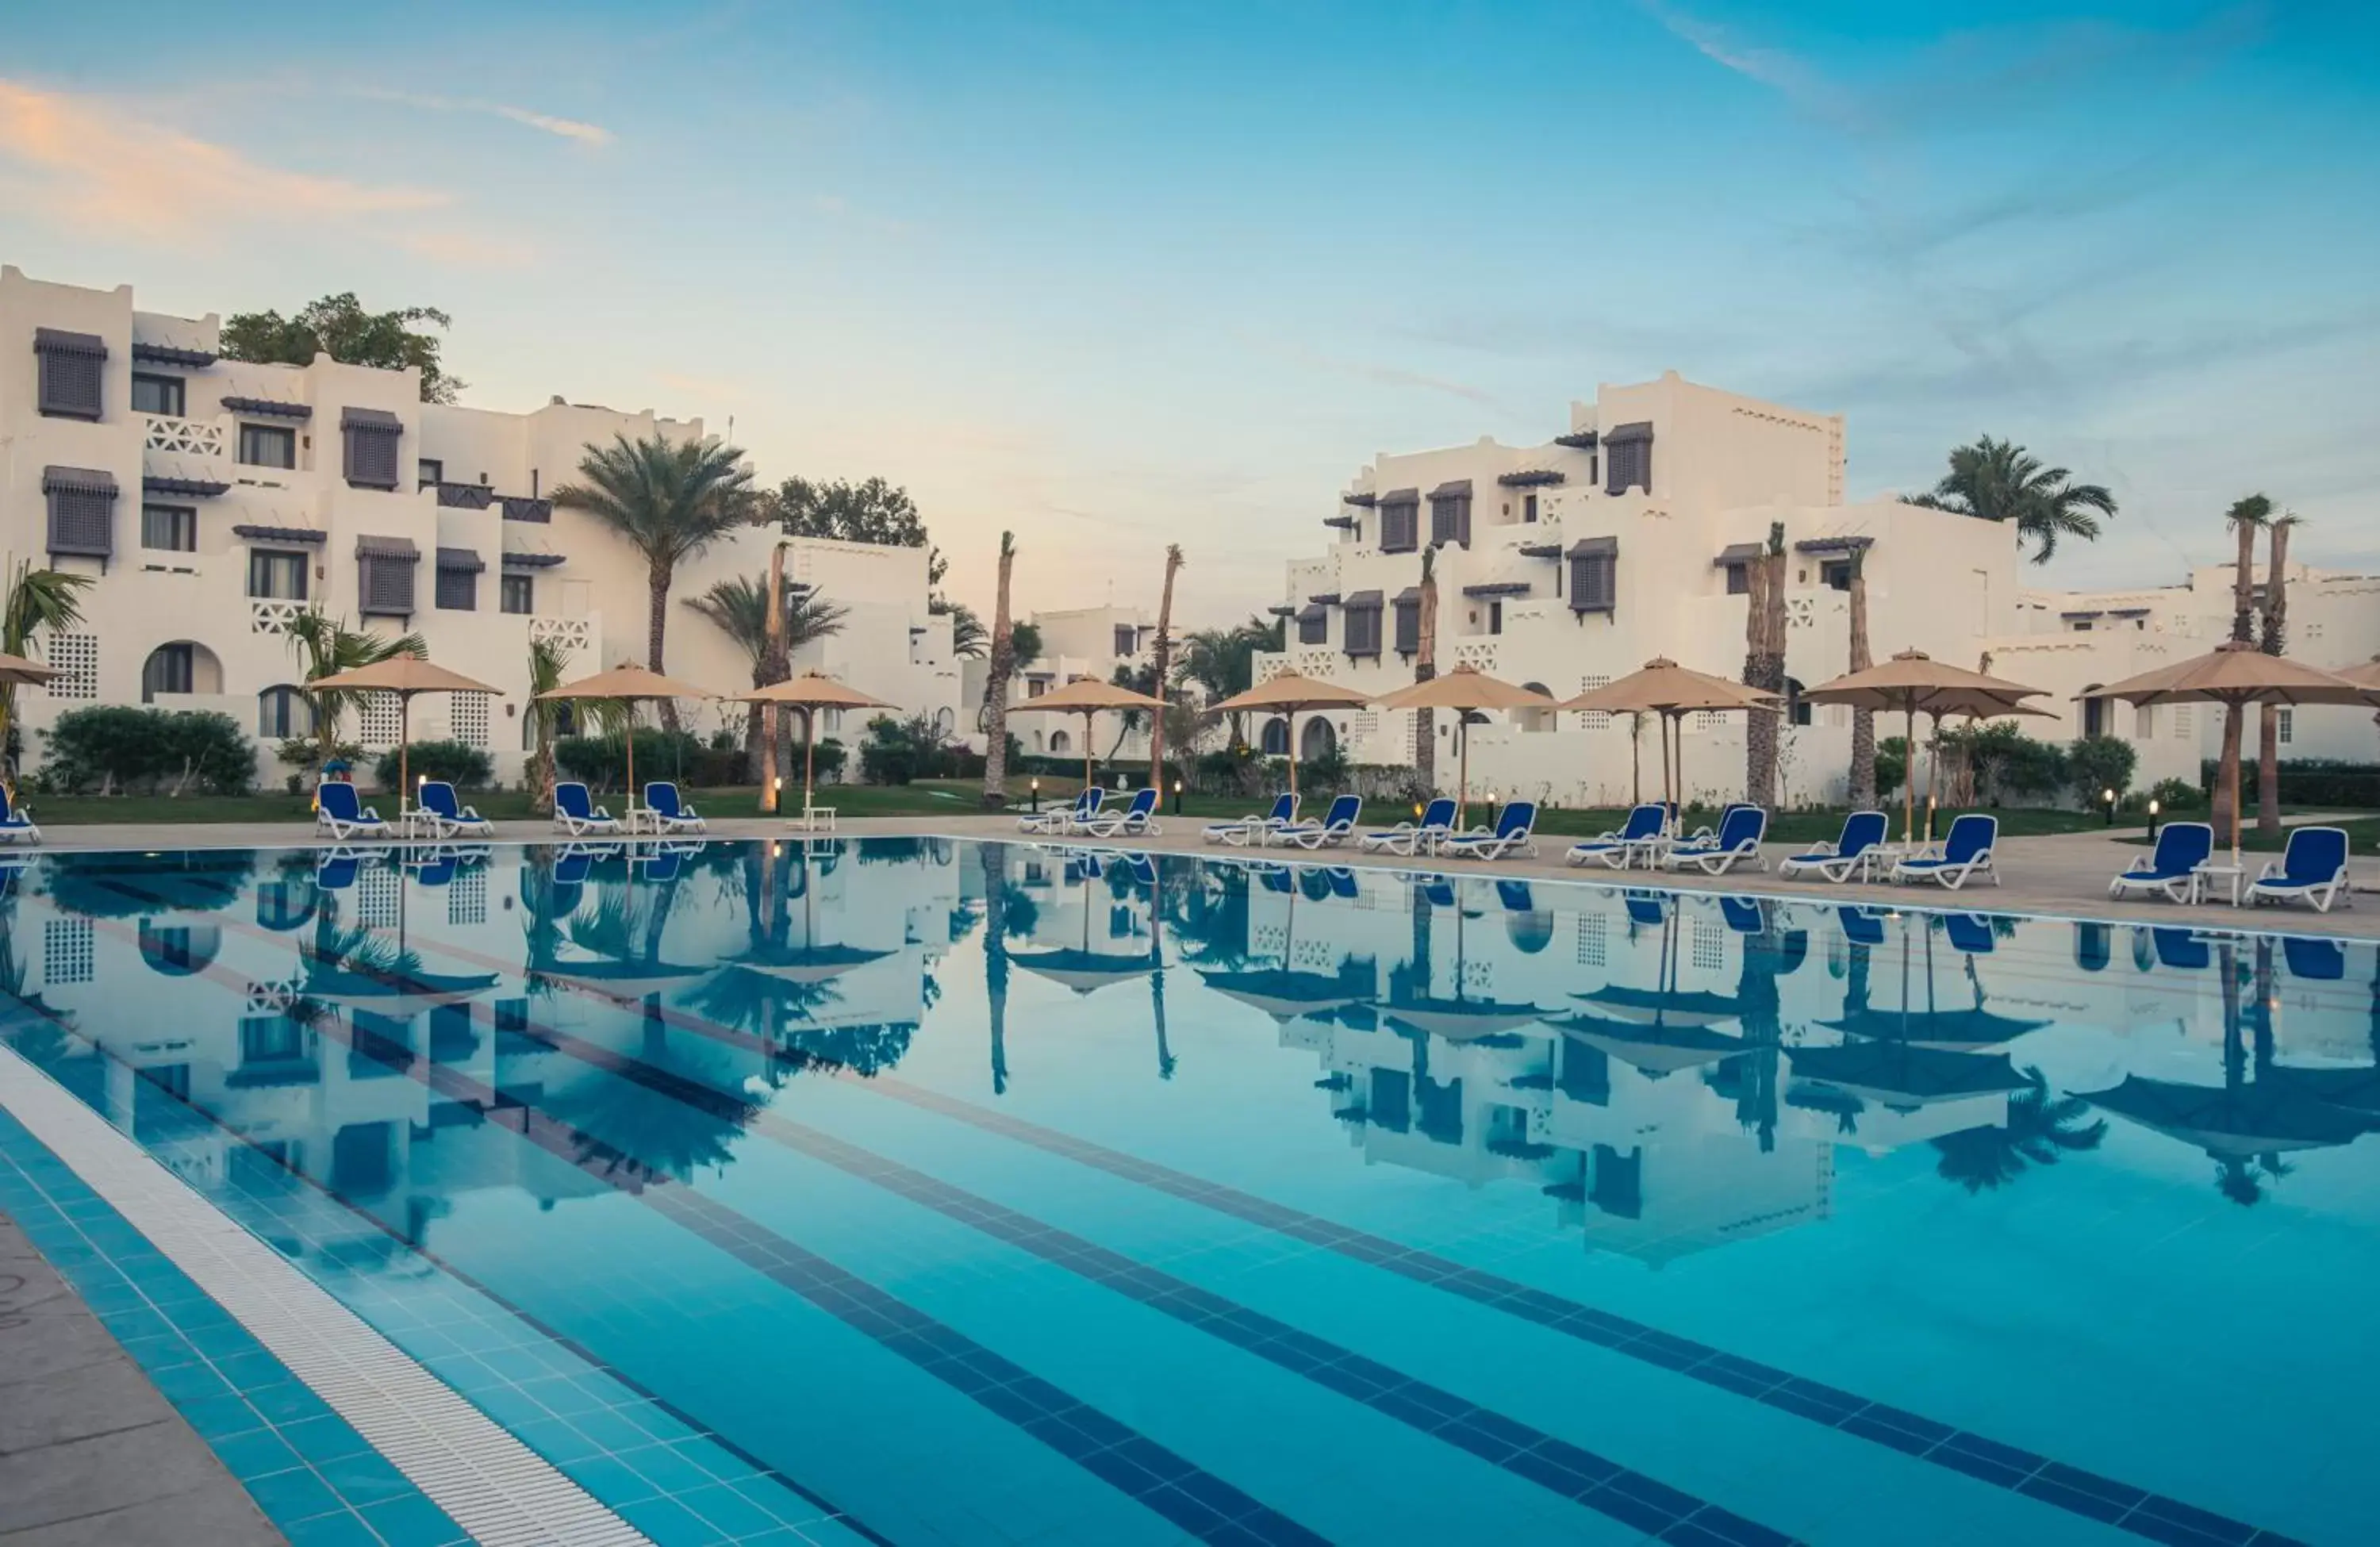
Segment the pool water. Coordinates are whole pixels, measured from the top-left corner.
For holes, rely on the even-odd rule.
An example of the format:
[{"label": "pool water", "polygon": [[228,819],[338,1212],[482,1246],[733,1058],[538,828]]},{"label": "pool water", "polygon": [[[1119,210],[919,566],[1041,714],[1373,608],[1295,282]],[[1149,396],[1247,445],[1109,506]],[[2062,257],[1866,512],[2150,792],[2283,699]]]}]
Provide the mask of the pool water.
[{"label": "pool water", "polygon": [[[0,960],[5,1041],[651,1541],[675,1542],[1287,1542],[2341,1543],[2380,1541],[2380,959],[2370,943],[2164,929],[1574,885],[912,838],[590,849],[51,855],[8,876]],[[409,1541],[367,1511],[344,1537],[281,1510],[293,1540]],[[58,1169],[0,1113],[0,1161]],[[432,1509],[412,1541],[454,1535]]]}]

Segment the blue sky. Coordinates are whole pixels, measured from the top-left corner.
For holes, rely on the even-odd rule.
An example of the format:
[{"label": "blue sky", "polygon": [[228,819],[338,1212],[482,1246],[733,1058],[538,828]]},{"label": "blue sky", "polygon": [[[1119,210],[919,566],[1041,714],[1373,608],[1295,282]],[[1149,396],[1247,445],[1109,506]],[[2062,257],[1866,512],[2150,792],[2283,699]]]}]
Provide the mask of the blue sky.
[{"label": "blue sky", "polygon": [[2310,518],[2298,547],[2314,564],[2380,566],[2380,20],[2361,5],[1749,4],[1714,0],[1444,5],[955,4],[289,6],[249,0],[232,27],[219,9],[96,4],[15,17],[0,66],[0,256],[43,278],[135,286],[142,306],[181,313],[294,306],[333,288],[454,312],[451,359],[477,405],[526,409],[552,396],[700,416],[752,451],[764,478],[885,475],[917,493],[965,598],[984,598],[999,530],[1018,531],[1025,605],[1154,599],[1164,542],[1185,544],[1184,614],[1207,621],[1274,599],[1284,556],[1318,550],[1342,481],[1376,451],[1557,433],[1571,398],[1664,371],[1848,418],[1852,495],[1930,484],[1949,446],[1985,432],[2014,437],[2120,496],[2111,536],[2045,572],[2057,584],[2160,583],[2227,553],[2220,511],[2257,488]]}]

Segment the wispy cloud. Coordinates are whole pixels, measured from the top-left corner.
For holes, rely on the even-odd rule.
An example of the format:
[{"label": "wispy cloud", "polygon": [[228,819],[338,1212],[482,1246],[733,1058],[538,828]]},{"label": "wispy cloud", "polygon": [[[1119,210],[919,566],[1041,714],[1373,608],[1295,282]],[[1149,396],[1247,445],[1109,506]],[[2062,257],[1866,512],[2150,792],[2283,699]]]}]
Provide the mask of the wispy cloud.
[{"label": "wispy cloud", "polygon": [[554,116],[515,104],[478,99],[464,99],[363,87],[355,93],[367,99],[399,104],[431,112],[484,115],[502,118],[595,149],[603,149],[615,142],[614,132],[597,124]]},{"label": "wispy cloud", "polygon": [[1865,126],[1852,96],[1800,57],[1781,49],[1755,43],[1718,24],[1702,20],[1658,0],[1638,0],[1642,9],[1672,34],[1714,63],[1775,91],[1809,115],[1850,131]]},{"label": "wispy cloud", "polygon": [[258,162],[231,148],[131,116],[112,101],[0,79],[0,160],[24,177],[43,210],[90,231],[150,238],[200,238],[240,222],[355,221],[434,208],[450,202],[449,195],[430,189],[369,184],[341,177],[293,171]]},{"label": "wispy cloud", "polygon": [[534,244],[467,227],[443,230],[428,229],[407,232],[399,240],[407,250],[435,262],[457,267],[497,269],[519,269],[532,266],[540,256]]}]

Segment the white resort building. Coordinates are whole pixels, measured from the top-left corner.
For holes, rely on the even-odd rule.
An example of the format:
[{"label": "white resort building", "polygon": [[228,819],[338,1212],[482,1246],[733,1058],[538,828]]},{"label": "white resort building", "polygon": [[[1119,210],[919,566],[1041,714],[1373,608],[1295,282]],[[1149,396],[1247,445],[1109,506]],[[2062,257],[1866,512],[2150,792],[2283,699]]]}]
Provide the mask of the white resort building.
[{"label": "white resort building", "polygon": [[[426,696],[414,705],[414,739],[453,737],[492,752],[499,780],[520,775],[529,641],[562,641],[573,676],[646,657],[648,588],[644,560],[595,518],[552,505],[552,489],[574,479],[585,449],[620,437],[699,437],[703,423],[570,404],[560,397],[527,414],[421,403],[419,372],[346,366],[322,355],[303,368],[221,359],[218,317],[183,319],[136,310],[130,286],[99,290],[36,281],[9,266],[0,272],[0,528],[10,557],[98,578],[82,597],[83,627],[39,643],[57,680],[19,695],[29,769],[39,762],[38,733],[68,709],[97,702],[225,711],[258,740],[261,777],[276,780],[275,743],[311,728],[286,623],[309,606],[385,634],[419,631],[433,659],[499,686],[504,695]],[[849,609],[841,630],[795,657],[894,704],[954,725],[960,684],[947,619],[929,611],[926,551],[800,539],[787,542],[786,575]],[[756,527],[679,567],[672,591],[667,664],[673,674],[729,692],[749,688],[750,659],[723,632],[682,603],[724,578],[764,574],[773,533]],[[399,723],[392,702],[367,706],[358,729],[367,753],[395,745]],[[692,708],[689,729],[742,722],[738,706]]]},{"label": "white resort building", "polygon": [[[1153,665],[1156,623],[1145,609],[1112,604],[1034,613],[1026,619],[1040,634],[1040,651],[1009,683],[1010,706],[1024,704],[1059,687],[1079,680],[1111,681],[1119,666],[1135,672]],[[1019,714],[1009,720],[1009,729],[1026,755],[1080,759],[1085,723],[1079,714]],[[1092,717],[1090,731],[1095,754],[1103,759],[1146,760],[1150,748],[1150,727],[1144,715],[1128,722],[1119,713],[1104,712]],[[989,661],[979,657],[965,662],[963,700],[977,710],[983,704]]]},{"label": "white resort building", "polygon": [[[1474,445],[1374,458],[1341,494],[1327,553],[1288,566],[1285,651],[1257,658],[1257,680],[1286,669],[1382,694],[1411,681],[1418,635],[1422,549],[1437,549],[1439,671],[1464,664],[1566,698],[1665,657],[1720,677],[1742,676],[1747,621],[1743,564],[1781,523],[1787,546],[1788,688],[1813,686],[1849,670],[1848,556],[1863,548],[1871,648],[1877,660],[1908,648],[2046,688],[2058,719],[2020,721],[2029,736],[2063,741],[2092,729],[2138,744],[2137,786],[2171,775],[2192,780],[2220,736],[2216,713],[2077,705],[2073,693],[2210,648],[2229,631],[2229,566],[2199,572],[2186,587],[2104,597],[2031,591],[2013,528],[1885,499],[1846,504],[1843,420],[1687,383],[1672,372],[1650,384],[1600,387],[1595,402],[1571,405],[1569,430],[1539,447]],[[1633,786],[1627,718],[1575,713],[1503,715],[1470,727],[1474,787],[1572,805],[1624,803]],[[2291,652],[2330,666],[2365,659],[2380,647],[2380,615],[2353,602],[2380,582],[2292,568]],[[1794,701],[1780,741],[1780,785],[1789,806],[1840,800],[1846,793],[1851,712]],[[1411,764],[1416,715],[1366,710],[1299,717],[1297,750],[1309,760],[1337,747],[1357,764]],[[1682,725],[1684,793],[1706,803],[1737,797],[1743,786],[1743,716],[1690,715]],[[2374,756],[2370,719],[2358,710],[2303,710],[2289,755]],[[1436,715],[1440,782],[1454,779],[1452,714]],[[1658,747],[1648,733],[1641,751],[1646,790],[1659,789]],[[1291,730],[1278,718],[1262,728],[1267,751],[1286,753]],[[1902,732],[1879,717],[1879,738]]]}]

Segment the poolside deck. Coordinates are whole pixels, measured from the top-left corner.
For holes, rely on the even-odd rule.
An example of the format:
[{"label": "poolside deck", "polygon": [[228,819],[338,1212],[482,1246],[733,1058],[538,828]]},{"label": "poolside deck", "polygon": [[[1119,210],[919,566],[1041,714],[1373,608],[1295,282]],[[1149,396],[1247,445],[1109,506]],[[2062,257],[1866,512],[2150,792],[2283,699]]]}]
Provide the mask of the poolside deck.
[{"label": "poolside deck", "polygon": [[[1570,867],[1562,860],[1572,837],[1541,838],[1539,857],[1485,862],[1362,855],[1352,847],[1312,853],[1298,849],[1247,849],[1203,844],[1201,820],[1165,820],[1161,835],[1134,840],[1068,840],[1087,846],[1245,858],[1252,854],[1305,862],[1565,880],[1606,886],[1791,896],[1828,903],[1900,905],[2222,929],[2252,929],[2360,938],[2380,937],[2380,857],[2356,856],[2350,860],[2357,904],[2323,914],[2305,907],[2235,908],[2219,899],[2187,907],[2160,901],[2114,902],[2106,895],[2108,880],[2146,852],[2136,844],[2091,833],[2003,838],[1998,847],[2001,885],[1978,881],[1953,894],[1934,885],[1832,884],[1812,876],[1788,882],[1768,871],[1739,868],[1725,877]],[[310,828],[288,823],[62,825],[47,831],[50,850],[309,847],[322,843]],[[856,819],[842,823],[840,836],[937,834],[986,839],[1022,839],[1013,816],[969,816]],[[800,837],[783,820],[753,816],[712,819],[709,836],[721,839]],[[544,843],[561,841],[543,822],[499,822],[496,843]],[[1763,848],[1770,863],[1799,847],[1773,842]],[[2251,853],[2244,858],[2251,877],[2269,856]]]}]

